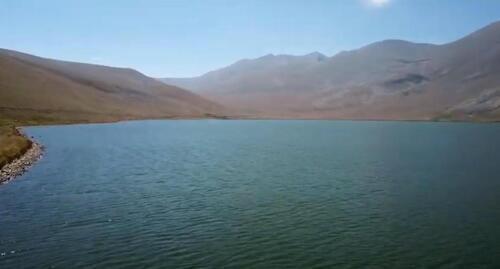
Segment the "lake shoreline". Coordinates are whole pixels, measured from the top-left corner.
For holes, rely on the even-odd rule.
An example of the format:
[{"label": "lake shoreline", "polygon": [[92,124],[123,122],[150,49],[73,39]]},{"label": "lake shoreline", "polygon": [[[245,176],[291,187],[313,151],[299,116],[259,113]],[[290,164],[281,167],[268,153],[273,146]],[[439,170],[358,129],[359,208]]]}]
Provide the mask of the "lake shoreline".
[{"label": "lake shoreline", "polygon": [[17,177],[22,175],[43,156],[44,148],[41,144],[26,135],[22,130],[23,127],[50,126],[89,124],[108,124],[133,121],[154,120],[286,120],[323,121],[378,121],[385,122],[389,121],[400,122],[411,122],[420,123],[425,122],[448,123],[476,123],[478,124],[499,123],[499,121],[476,121],[454,120],[446,120],[412,119],[408,120],[384,119],[350,119],[334,118],[330,119],[326,118],[290,118],[270,117],[229,116],[225,117],[181,117],[161,118],[139,119],[131,119],[107,121],[85,122],[68,122],[40,124],[36,124],[32,125],[28,124],[16,128],[20,134],[22,136],[31,142],[31,146],[22,154],[17,158],[6,164],[0,168],[0,185],[7,183]]},{"label": "lake shoreline", "polygon": [[225,117],[178,117],[156,118],[148,118],[128,119],[90,122],[88,121],[62,122],[58,123],[54,122],[31,124],[23,124],[16,128],[33,127],[43,127],[73,125],[111,124],[124,122],[145,121],[159,121],[170,120],[174,121],[179,120],[228,120],[226,121],[237,120],[274,121],[340,121],[344,122],[347,121],[360,122],[364,121],[369,122],[398,122],[421,123],[459,123],[482,124],[496,124],[500,123],[500,119],[484,120],[472,120],[450,119],[389,119],[374,119],[366,118],[368,119],[359,118],[361,119],[353,118],[354,119],[346,118],[303,118],[281,117],[262,117],[240,116],[242,117],[234,116],[229,116]]},{"label": "lake shoreline", "polygon": [[22,175],[39,160],[41,159],[43,155],[44,149],[43,145],[34,140],[29,138],[20,128],[17,128],[18,132],[25,138],[30,141],[30,145],[28,149],[17,158],[6,164],[0,169],[0,185],[5,184],[11,181],[17,177]]}]

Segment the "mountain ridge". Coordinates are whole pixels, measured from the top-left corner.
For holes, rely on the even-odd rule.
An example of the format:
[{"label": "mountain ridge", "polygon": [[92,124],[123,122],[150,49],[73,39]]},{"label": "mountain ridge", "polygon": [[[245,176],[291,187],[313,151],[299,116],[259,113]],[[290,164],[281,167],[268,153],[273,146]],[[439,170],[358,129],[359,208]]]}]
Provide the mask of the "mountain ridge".
[{"label": "mountain ridge", "polygon": [[223,107],[198,95],[175,86],[163,84],[133,69],[127,68],[119,68],[50,59],[6,49],[0,49],[0,118],[23,121],[48,122],[81,122],[110,121],[128,119],[177,117],[202,117],[219,114],[223,111]]},{"label": "mountain ridge", "polygon": [[311,61],[307,56],[275,55],[271,54],[251,60],[240,61],[226,67],[208,72],[199,77],[178,79],[160,79],[163,81],[186,88],[225,105],[248,111],[258,112],[262,115],[269,115],[293,118],[404,119],[500,120],[499,93],[500,89],[500,78],[495,74],[500,74],[500,22],[494,22],[460,39],[440,45],[389,39],[373,43],[354,50],[344,51],[317,61]]}]

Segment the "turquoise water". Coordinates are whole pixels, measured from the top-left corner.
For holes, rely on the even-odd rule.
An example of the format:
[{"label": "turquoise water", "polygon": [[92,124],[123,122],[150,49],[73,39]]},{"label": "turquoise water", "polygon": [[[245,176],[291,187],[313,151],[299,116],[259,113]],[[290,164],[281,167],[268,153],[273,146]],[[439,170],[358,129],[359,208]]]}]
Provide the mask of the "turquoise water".
[{"label": "turquoise water", "polygon": [[25,175],[0,187],[0,268],[362,268],[500,268],[500,124],[319,121],[251,121],[179,120],[175,121],[143,121],[112,124],[81,125],[27,128],[27,132],[46,145],[46,156]]}]

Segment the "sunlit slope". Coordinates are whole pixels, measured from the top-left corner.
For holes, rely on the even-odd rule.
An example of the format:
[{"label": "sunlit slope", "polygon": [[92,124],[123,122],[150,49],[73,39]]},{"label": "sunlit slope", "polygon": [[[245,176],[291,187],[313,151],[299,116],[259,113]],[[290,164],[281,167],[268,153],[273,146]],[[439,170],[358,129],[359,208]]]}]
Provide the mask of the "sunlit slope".
[{"label": "sunlit slope", "polygon": [[116,68],[111,67],[52,60],[8,50],[0,50],[0,117],[18,120],[51,121],[59,122],[64,121],[72,122],[77,121],[101,121],[127,119],[174,117],[196,117],[220,113],[222,108],[218,105],[199,96],[177,87],[163,84],[132,69]]},{"label": "sunlit slope", "polygon": [[456,119],[479,120],[500,120],[500,23],[496,22],[455,42],[439,45],[415,43],[399,40],[388,40],[377,42],[355,50],[342,52],[329,58],[317,52],[302,56],[280,55],[267,55],[257,59],[243,60],[224,68],[210,72],[200,77],[179,79],[168,78],[161,81],[189,89],[227,105],[262,114],[286,117],[368,119]]}]

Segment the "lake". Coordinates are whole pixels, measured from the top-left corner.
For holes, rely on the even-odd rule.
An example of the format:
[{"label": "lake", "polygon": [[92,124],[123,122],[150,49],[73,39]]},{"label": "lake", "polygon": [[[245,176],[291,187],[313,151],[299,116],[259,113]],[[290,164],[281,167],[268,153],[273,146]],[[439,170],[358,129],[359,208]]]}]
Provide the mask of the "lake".
[{"label": "lake", "polygon": [[319,268],[500,268],[500,124],[351,121],[329,121],[174,120],[170,121],[137,121],[106,124],[36,127],[25,128],[27,132],[46,146],[46,155],[28,173],[0,187],[0,268]]}]

